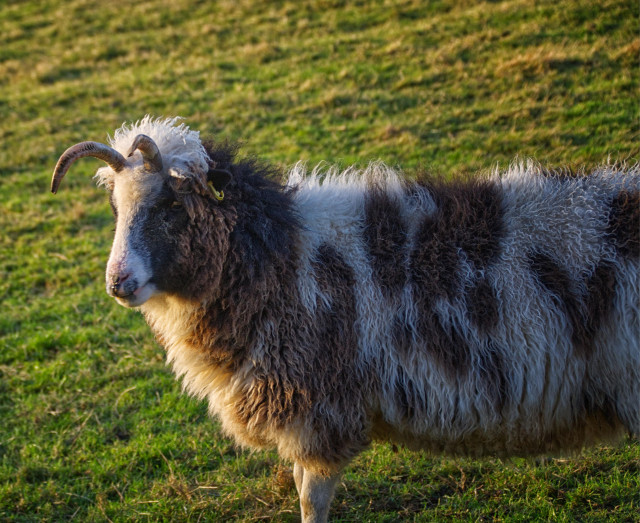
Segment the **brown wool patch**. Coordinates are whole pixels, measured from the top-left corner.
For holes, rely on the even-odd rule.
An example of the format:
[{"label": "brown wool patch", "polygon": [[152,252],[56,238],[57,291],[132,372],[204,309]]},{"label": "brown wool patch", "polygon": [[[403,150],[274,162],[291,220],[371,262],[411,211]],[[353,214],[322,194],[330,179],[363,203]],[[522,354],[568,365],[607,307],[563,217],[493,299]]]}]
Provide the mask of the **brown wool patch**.
[{"label": "brown wool patch", "polygon": [[478,180],[465,184],[455,184],[444,186],[438,191],[432,192],[438,206],[439,232],[443,237],[449,237],[449,242],[462,249],[470,260],[478,267],[486,267],[498,254],[501,240],[504,233],[502,198],[500,190],[492,183],[482,180]]},{"label": "brown wool patch", "polygon": [[339,252],[329,245],[324,244],[319,247],[312,263],[319,289],[329,300],[328,307],[319,302],[315,327],[317,331],[317,350],[314,360],[309,360],[309,390],[315,406],[327,405],[328,409],[342,413],[341,420],[329,419],[320,414],[313,420],[318,458],[328,463],[340,463],[353,456],[368,444],[367,425],[363,393],[366,389],[368,380],[359,375],[356,365],[358,350],[358,340],[355,325],[356,319],[355,274]]},{"label": "brown wool patch", "polygon": [[403,355],[407,355],[414,345],[414,343],[411,329],[401,317],[397,316],[394,320],[392,328],[392,336],[396,350]]},{"label": "brown wool patch", "polygon": [[497,257],[504,232],[502,198],[500,191],[495,185],[487,181],[480,180],[470,182],[427,186],[437,205],[437,209],[432,216],[426,217],[417,233],[415,248],[411,255],[410,268],[411,276],[417,287],[417,291],[436,297],[452,298],[460,291],[459,277],[456,273],[459,264],[458,251],[462,250],[470,261],[478,268],[485,268]]},{"label": "brown wool patch", "polygon": [[[309,326],[314,320],[302,310],[293,271],[296,261],[292,259],[289,263],[273,266],[269,271],[262,273],[263,281],[256,281],[251,291],[252,296],[247,295],[241,305],[230,309],[229,323],[236,326],[238,334],[231,337],[227,343],[233,347],[243,346],[254,347],[258,342],[261,352],[255,359],[253,375],[235,404],[236,415],[240,424],[251,425],[258,434],[268,428],[280,429],[309,414],[312,404],[309,382],[309,359],[313,359],[315,347],[307,335]],[[264,340],[256,341],[264,324],[272,325],[274,329]]]},{"label": "brown wool patch", "polygon": [[594,351],[594,337],[612,310],[615,293],[616,278],[614,266],[609,263],[602,263],[596,267],[593,273],[586,282],[587,292],[586,296],[579,296],[573,289],[575,285],[569,273],[548,255],[541,253],[536,253],[530,256],[530,266],[540,283],[552,294],[554,302],[566,315],[572,331],[572,343],[577,353],[584,357],[589,357]]},{"label": "brown wool patch", "polygon": [[585,307],[586,315],[584,327],[585,331],[585,337],[592,340],[600,328],[607,320],[613,308],[613,304],[616,292],[616,274],[615,267],[610,263],[601,263],[595,269],[593,273],[587,281],[587,289],[588,293],[585,302]]},{"label": "brown wool patch", "polygon": [[[192,192],[187,196],[207,206],[206,212],[198,212],[186,226],[190,229],[182,236],[191,241],[182,246],[182,251],[189,253],[190,264],[177,281],[192,278],[197,287],[194,293],[208,292],[206,309],[195,322],[188,342],[199,349],[212,366],[234,372],[246,365],[250,351],[256,351],[251,357],[254,368],[227,415],[233,414],[233,424],[246,427],[249,432],[241,434],[241,439],[263,440],[266,429],[280,428],[298,419],[310,410],[310,404],[305,381],[306,353],[312,343],[302,334],[312,321],[308,314],[303,314],[295,282],[296,253],[294,248],[299,224],[290,198],[279,185],[267,179],[277,173],[273,168],[250,159],[236,160],[237,147],[232,144],[207,142],[206,146],[212,169],[226,169],[232,174],[222,202]],[[215,281],[205,282],[200,275],[207,275]],[[272,327],[265,332],[266,324]]]},{"label": "brown wool patch", "polygon": [[[260,319],[278,327],[276,337],[271,344],[266,345],[263,363],[256,361],[254,375],[235,403],[236,422],[250,427],[257,435],[269,428],[282,429],[288,426],[298,426],[303,419],[311,422],[311,432],[301,431],[299,435],[301,447],[298,455],[289,457],[311,466],[335,468],[345,463],[369,443],[362,389],[367,383],[357,374],[355,364],[358,348],[355,328],[356,310],[354,289],[355,276],[351,268],[334,248],[324,245],[319,248],[313,263],[318,286],[329,302],[329,307],[319,302],[317,316],[311,317],[301,305],[297,291],[295,274],[283,266],[278,278],[265,286],[265,292],[253,290],[254,293],[271,296],[259,314]],[[339,416],[326,416],[331,412],[338,412]]]},{"label": "brown wool patch", "polygon": [[621,427],[624,426],[616,406],[617,402],[606,393],[603,393],[600,387],[587,381],[584,385],[582,396],[577,398],[576,405],[577,412],[575,418],[584,425],[585,436],[588,440],[587,443],[592,443],[596,441],[605,441],[611,438],[612,434],[619,432]]},{"label": "brown wool patch", "polygon": [[[433,215],[426,217],[416,233],[414,249],[411,253],[409,272],[416,302],[420,311],[418,330],[423,340],[425,350],[434,357],[447,372],[454,375],[469,368],[470,361],[467,343],[452,326],[444,325],[433,309],[433,303],[439,299],[454,300],[463,290],[462,276],[459,272],[459,251],[463,251],[466,258],[478,269],[486,268],[497,258],[504,233],[502,198],[500,191],[495,185],[485,180],[474,180],[449,184],[433,183],[426,185],[437,206]],[[473,290],[469,300],[478,324],[487,327],[496,320],[497,312],[489,285],[482,284]],[[480,317],[482,311],[488,307],[491,313],[487,319]]]},{"label": "brown wool patch", "polygon": [[640,258],[640,192],[623,190],[612,200],[609,218],[608,232],[621,256],[625,258],[636,259]]},{"label": "brown wool patch", "polygon": [[367,194],[365,202],[365,221],[364,238],[368,248],[376,280],[387,297],[397,295],[405,285],[407,278],[404,260],[405,256],[404,246],[407,238],[407,229],[401,218],[400,206],[383,191],[374,189]]},{"label": "brown wool patch", "polygon": [[452,325],[443,325],[438,315],[434,312],[428,312],[427,315],[421,317],[419,321],[418,327],[423,339],[423,343],[422,348],[449,377],[453,378],[460,374],[468,372],[470,365],[470,349],[467,343],[459,333],[457,328]]},{"label": "brown wool patch", "polygon": [[189,336],[186,341],[190,345],[199,349],[203,354],[211,365],[217,367],[237,368],[243,356],[243,351],[233,350],[232,346],[228,341],[228,331],[222,321],[221,315],[217,314],[212,314],[210,309],[206,314],[200,314],[194,318],[193,325]]},{"label": "brown wool patch", "polygon": [[268,426],[276,428],[282,428],[309,411],[310,405],[309,401],[299,383],[292,382],[286,372],[281,371],[262,376],[256,376],[251,385],[244,390],[236,405],[236,412],[239,420],[243,425],[253,424],[259,429]]},{"label": "brown wool patch", "polygon": [[480,352],[479,372],[481,376],[478,382],[486,384],[488,396],[494,408],[495,412],[500,413],[505,405],[508,395],[508,382],[504,360],[501,353],[498,348],[491,339],[486,348]]},{"label": "brown wool patch", "polygon": [[427,412],[427,406],[418,393],[418,390],[412,380],[404,376],[403,372],[399,368],[399,374],[395,381],[394,394],[396,405],[401,413],[403,418],[409,420],[425,416]]},{"label": "brown wool patch", "polygon": [[358,343],[355,328],[355,322],[357,318],[355,292],[354,294],[355,278],[353,270],[333,247],[324,244],[319,247],[317,255],[312,264],[314,269],[318,286],[322,293],[329,297],[330,303],[328,308],[321,307],[318,320],[319,344],[331,359],[331,364],[334,369],[340,372],[345,372],[351,367],[358,351]]},{"label": "brown wool patch", "polygon": [[435,219],[431,217],[426,217],[416,235],[416,246],[410,257],[410,274],[417,293],[421,296],[427,296],[431,299],[444,298],[453,298],[457,293],[460,286],[459,278],[457,274],[459,261],[455,244],[444,233],[445,227]]},{"label": "brown wool patch", "polygon": [[540,283],[550,292],[556,306],[566,314],[572,333],[572,340],[577,351],[582,354],[588,353],[587,346],[590,342],[586,335],[584,324],[583,304],[572,290],[573,284],[570,274],[548,255],[538,252],[530,255],[530,267]]},{"label": "brown wool patch", "polygon": [[467,306],[471,320],[481,333],[487,333],[496,325],[499,319],[499,305],[494,288],[490,285],[486,278],[481,278],[466,295]]}]

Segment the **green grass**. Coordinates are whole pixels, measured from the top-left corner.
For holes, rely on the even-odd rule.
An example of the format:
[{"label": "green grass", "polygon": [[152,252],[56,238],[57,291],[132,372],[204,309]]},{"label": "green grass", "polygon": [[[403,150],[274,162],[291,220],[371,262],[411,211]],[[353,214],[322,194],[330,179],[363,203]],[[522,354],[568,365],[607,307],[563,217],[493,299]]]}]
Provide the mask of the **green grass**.
[{"label": "green grass", "polygon": [[[201,132],[245,141],[245,151],[287,166],[298,160],[366,163],[379,158],[408,170],[426,168],[446,174],[504,166],[515,156],[533,156],[546,164],[594,165],[608,158],[638,160],[640,23],[637,3],[620,1],[398,2],[319,1],[314,3],[241,1],[101,2],[94,0],[43,1],[5,1],[0,7],[0,521],[260,520],[295,521],[299,515],[291,474],[274,453],[239,452],[207,415],[205,405],[182,394],[141,316],[116,305],[103,291],[103,272],[111,239],[112,220],[104,194],[93,186],[90,175],[98,163],[90,160],[77,164],[56,198],[47,191],[56,157],[67,147],[86,138],[101,141],[121,123],[145,115],[182,115]],[[592,449],[573,459],[552,459],[546,462],[450,460],[376,445],[344,472],[331,515],[340,521],[465,520],[639,521],[640,507],[640,444],[629,440],[619,447]]]}]

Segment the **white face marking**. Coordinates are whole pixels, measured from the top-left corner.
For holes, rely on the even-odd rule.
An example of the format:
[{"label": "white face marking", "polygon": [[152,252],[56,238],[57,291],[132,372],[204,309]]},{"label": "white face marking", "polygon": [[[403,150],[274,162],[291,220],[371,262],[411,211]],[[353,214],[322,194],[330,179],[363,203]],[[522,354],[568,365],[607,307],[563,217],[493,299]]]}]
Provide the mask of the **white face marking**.
[{"label": "white face marking", "polygon": [[140,218],[145,206],[154,201],[162,187],[162,179],[156,175],[148,175],[143,172],[131,169],[113,175],[113,187],[112,198],[117,212],[116,231],[106,271],[106,283],[107,293],[114,297],[122,305],[128,307],[138,307],[159,292],[156,285],[150,281],[152,277],[151,262],[148,252],[141,238],[140,229],[142,224]]}]

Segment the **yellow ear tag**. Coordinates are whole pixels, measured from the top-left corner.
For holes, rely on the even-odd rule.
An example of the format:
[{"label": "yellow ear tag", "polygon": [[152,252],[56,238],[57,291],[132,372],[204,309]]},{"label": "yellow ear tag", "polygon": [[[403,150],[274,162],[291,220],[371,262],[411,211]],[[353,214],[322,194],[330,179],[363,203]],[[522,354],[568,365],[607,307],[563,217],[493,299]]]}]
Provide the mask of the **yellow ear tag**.
[{"label": "yellow ear tag", "polygon": [[217,191],[214,186],[212,182],[208,182],[208,185],[212,191],[215,197],[218,201],[222,201],[224,198],[224,193],[221,189],[221,191]]}]

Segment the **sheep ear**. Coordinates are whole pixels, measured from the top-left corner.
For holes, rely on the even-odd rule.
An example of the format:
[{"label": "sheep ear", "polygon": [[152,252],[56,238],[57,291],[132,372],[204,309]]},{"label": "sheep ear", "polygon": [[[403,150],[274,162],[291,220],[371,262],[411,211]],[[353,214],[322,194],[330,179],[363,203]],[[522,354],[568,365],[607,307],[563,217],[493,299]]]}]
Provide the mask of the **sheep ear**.
[{"label": "sheep ear", "polygon": [[192,192],[192,186],[193,184],[188,172],[188,171],[180,167],[174,167],[170,167],[167,171],[169,175],[167,180],[172,190],[181,193]]},{"label": "sheep ear", "polygon": [[215,168],[208,171],[208,180],[213,186],[217,191],[221,191],[225,188],[232,178],[232,174],[228,170],[224,169],[219,169]]}]

